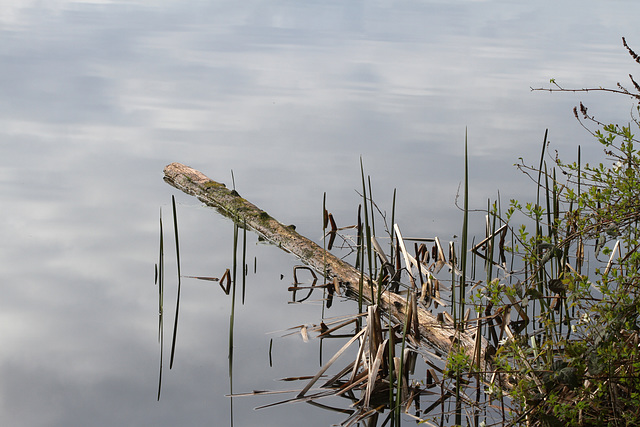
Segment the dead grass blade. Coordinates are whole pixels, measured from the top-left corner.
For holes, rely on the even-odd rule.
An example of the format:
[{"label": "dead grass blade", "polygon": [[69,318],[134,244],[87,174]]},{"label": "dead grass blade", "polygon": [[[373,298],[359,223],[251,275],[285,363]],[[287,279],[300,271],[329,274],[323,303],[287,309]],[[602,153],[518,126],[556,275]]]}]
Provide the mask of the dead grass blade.
[{"label": "dead grass blade", "polygon": [[435,258],[435,264],[433,269],[434,274],[437,274],[442,268],[446,264],[445,257],[439,238],[435,236],[435,244],[433,258]]},{"label": "dead grass blade", "polygon": [[366,332],[362,337],[358,352],[356,356],[356,359],[353,365],[352,374],[351,372],[350,382],[353,383],[358,375],[358,370],[361,364],[363,357],[364,351],[366,347],[366,341],[369,330],[368,328],[364,328],[361,330]]},{"label": "dead grass blade", "polygon": [[217,282],[221,279],[215,277],[197,276],[183,276],[181,277],[207,281],[213,281]]},{"label": "dead grass blade", "polygon": [[414,266],[419,269],[417,263],[413,257],[409,254],[407,250],[399,228],[397,224],[394,224],[394,230],[398,244],[403,255],[405,261],[405,265],[409,273],[410,280],[415,288],[415,284],[411,276],[411,268]]},{"label": "dead grass blade", "polygon": [[378,372],[383,361],[385,348],[387,345],[387,338],[381,343],[379,345],[375,357],[371,366],[368,373],[368,380],[365,393],[364,403],[364,407],[367,408],[370,406],[370,399],[375,387],[377,383]]},{"label": "dead grass blade", "polygon": [[611,255],[608,262],[604,272],[604,276],[608,274],[613,264],[613,260],[617,249],[618,252],[620,257],[622,257],[622,254],[620,248],[620,240],[617,240],[615,245],[612,251],[611,250]]},{"label": "dead grass blade", "polygon": [[309,380],[313,378],[313,376],[300,376],[298,377],[287,377],[279,379],[279,381],[288,382],[296,381]]},{"label": "dead grass blade", "polygon": [[339,388],[343,386],[339,383],[342,378],[351,371],[355,363],[355,361],[349,364],[345,367],[339,372],[319,387],[324,388],[333,388],[337,387]]},{"label": "dead grass blade", "polygon": [[329,335],[333,332],[342,328],[357,321],[357,319],[351,319],[336,326],[332,328],[330,328],[322,332],[318,337],[324,337]]},{"label": "dead grass blade", "polygon": [[340,290],[340,285],[337,277],[334,277],[333,282],[334,290],[335,294],[339,296],[341,295]]},{"label": "dead grass blade", "polygon": [[360,384],[368,379],[369,375],[368,371],[362,371],[355,377],[351,381],[344,384],[336,393],[336,395],[342,395],[346,393],[359,386]]},{"label": "dead grass blade", "polygon": [[333,247],[337,234],[338,229],[335,221],[332,214],[328,213],[326,217],[329,222],[331,226],[331,230],[329,233],[329,241],[327,245],[327,250],[329,250],[330,251]]},{"label": "dead grass blade", "polygon": [[231,287],[231,280],[230,269],[227,268],[225,272],[221,278],[219,282],[220,286],[225,294],[229,295]]},{"label": "dead grass blade", "polygon": [[384,264],[389,264],[389,261],[386,255],[379,244],[375,236],[372,236],[372,240],[373,248]]},{"label": "dead grass blade", "polygon": [[379,346],[383,339],[382,334],[382,329],[380,321],[380,316],[379,309],[377,305],[373,305],[368,307],[368,321],[367,326],[369,329],[368,337],[369,341],[369,350],[370,354],[374,354],[377,350]]},{"label": "dead grass blade", "polygon": [[[335,395],[334,391],[322,391],[317,393],[309,395],[304,395],[302,396],[298,395],[295,397],[281,401],[275,402],[265,405],[260,406],[255,408],[255,410],[265,409],[266,408],[288,403],[307,402],[313,401],[314,399],[318,399],[326,397],[330,397]],[[285,391],[288,392],[293,392],[291,391]]]},{"label": "dead grass blade", "polygon": [[349,346],[363,334],[368,329],[364,328],[355,335],[334,355],[320,370],[301,392],[296,396],[301,399],[313,385],[330,367]]}]

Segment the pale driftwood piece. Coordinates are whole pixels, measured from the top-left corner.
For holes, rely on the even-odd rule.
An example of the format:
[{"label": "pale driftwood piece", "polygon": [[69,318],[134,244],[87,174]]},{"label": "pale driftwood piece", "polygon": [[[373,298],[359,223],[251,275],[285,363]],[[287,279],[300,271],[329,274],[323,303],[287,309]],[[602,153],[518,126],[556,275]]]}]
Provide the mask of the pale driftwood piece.
[{"label": "pale driftwood piece", "polygon": [[[350,296],[358,296],[361,275],[359,270],[328,252],[314,242],[299,234],[290,226],[285,226],[273,218],[267,213],[246,200],[233,190],[229,190],[225,185],[212,180],[200,172],[179,163],[172,163],[164,168],[165,179],[169,184],[186,193],[195,196],[207,205],[217,208],[219,212],[239,223],[243,223],[274,244],[298,257],[306,264],[321,274],[326,271],[328,279],[336,277]],[[420,341],[441,350],[446,354],[454,341],[458,341],[465,349],[467,354],[474,360],[475,338],[475,329],[468,329],[462,332],[453,330],[450,325],[439,321],[432,313],[420,307],[417,311]],[[407,316],[407,300],[400,295],[386,291],[382,293],[380,306],[396,323],[403,324]],[[377,289],[368,277],[363,277],[363,300],[372,305],[371,295],[377,295]],[[486,348],[486,339],[481,342],[482,361]]]}]

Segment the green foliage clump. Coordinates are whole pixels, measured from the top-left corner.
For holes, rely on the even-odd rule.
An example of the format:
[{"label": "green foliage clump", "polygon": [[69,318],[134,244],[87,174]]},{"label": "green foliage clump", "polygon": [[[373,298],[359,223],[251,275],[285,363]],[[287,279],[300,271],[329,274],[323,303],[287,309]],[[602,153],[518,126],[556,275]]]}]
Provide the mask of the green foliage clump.
[{"label": "green foliage clump", "polygon": [[[640,228],[640,142],[632,132],[640,129],[639,120],[632,113],[632,121],[626,126],[599,123],[582,103],[574,112],[580,123],[596,124],[597,130],[590,131],[604,150],[605,161],[596,165],[581,164],[580,155],[575,163],[564,163],[556,157],[554,170],[549,171],[542,159],[539,167],[519,166],[531,176],[537,175],[537,182],[543,193],[534,204],[512,200],[505,219],[510,222],[518,211],[536,226],[513,227],[516,243],[511,250],[520,255],[526,272],[521,301],[527,299],[535,302],[531,318],[535,328],[529,339],[517,339],[499,349],[496,358],[507,363],[516,382],[511,392],[519,419],[533,426],[625,426],[640,425]],[[639,94],[625,93],[640,99],[640,88],[633,82]],[[556,169],[561,172],[561,178],[556,177]]]}]

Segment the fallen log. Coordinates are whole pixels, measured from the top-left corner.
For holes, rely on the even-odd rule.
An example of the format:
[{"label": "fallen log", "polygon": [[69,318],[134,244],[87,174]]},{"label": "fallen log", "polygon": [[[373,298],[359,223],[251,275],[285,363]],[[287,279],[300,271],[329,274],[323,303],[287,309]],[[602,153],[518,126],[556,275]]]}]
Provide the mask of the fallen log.
[{"label": "fallen log", "polygon": [[[230,190],[223,184],[212,180],[199,171],[179,163],[171,163],[164,168],[164,180],[178,189],[197,198],[207,205],[214,207],[222,214],[241,224],[245,224],[264,238],[286,251],[298,257],[303,262],[321,274],[326,274],[329,279],[337,278],[345,291],[352,296],[359,296],[361,274],[359,270],[325,250],[317,244],[296,232],[293,227],[284,225],[259,208],[243,198],[234,190]],[[414,304],[408,304],[405,298],[393,292],[385,291],[381,294],[380,308],[397,324],[403,324],[407,318],[407,310],[414,320],[409,324],[418,324],[418,336],[421,343],[438,349],[446,355],[452,347],[453,343],[457,342],[478,366],[484,366],[486,345],[486,340],[481,337],[476,337],[475,328],[468,327],[462,331],[454,329],[451,325],[440,321],[429,311]],[[377,287],[368,277],[363,276],[364,283],[362,299],[369,304],[374,304],[371,295],[377,295]]]}]

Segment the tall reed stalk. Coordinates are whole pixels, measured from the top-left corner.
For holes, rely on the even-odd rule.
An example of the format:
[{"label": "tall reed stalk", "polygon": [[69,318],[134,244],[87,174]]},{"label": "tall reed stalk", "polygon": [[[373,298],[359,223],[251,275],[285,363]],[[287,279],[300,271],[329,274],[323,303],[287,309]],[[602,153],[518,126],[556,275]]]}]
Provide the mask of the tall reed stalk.
[{"label": "tall reed stalk", "polygon": [[[468,223],[469,205],[468,207],[469,185],[468,160],[468,147],[467,130],[465,130],[465,140],[464,185],[463,218],[463,222],[460,253],[460,267],[459,308],[458,312],[460,317],[454,325],[459,331],[463,331],[466,325],[464,317],[466,297],[466,279],[467,263]],[[455,418],[456,425],[462,425],[461,398],[461,374],[460,369],[457,369],[455,378],[456,384],[455,397],[456,401]]]},{"label": "tall reed stalk", "polygon": [[369,201],[367,195],[367,188],[365,182],[365,176],[362,158],[360,158],[361,173],[363,197],[363,201],[362,205],[364,210],[364,237],[365,235],[364,248],[366,246],[367,262],[370,281],[369,281],[371,293],[371,301],[377,301],[377,299],[373,289],[373,276],[372,247],[371,230],[368,205]]},{"label": "tall reed stalk", "polygon": [[175,198],[172,194],[172,207],[173,215],[174,233],[176,248],[177,277],[178,282],[177,286],[177,290],[176,309],[175,313],[173,334],[172,341],[170,363],[170,369],[172,368],[174,361],[176,342],[178,322],[179,311],[181,291],[181,280],[180,259],[179,244],[178,229],[177,216]]},{"label": "tall reed stalk", "polygon": [[230,423],[232,427],[234,423],[233,398],[233,367],[234,345],[234,334],[235,312],[236,293],[237,283],[237,253],[239,233],[239,229],[238,222],[234,220],[233,250],[232,259],[232,275],[231,284],[232,288],[231,297],[231,309],[229,323],[228,363],[229,386],[230,390]]},{"label": "tall reed stalk", "polygon": [[164,339],[163,312],[164,288],[164,247],[163,232],[162,211],[160,208],[160,231],[159,254],[158,264],[156,267],[156,280],[158,287],[158,339],[160,346],[159,378],[158,382],[157,399],[159,402],[161,393],[163,368]]}]

